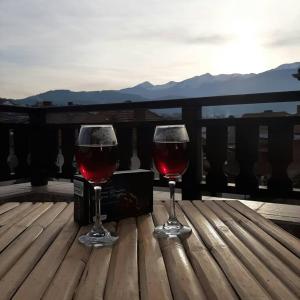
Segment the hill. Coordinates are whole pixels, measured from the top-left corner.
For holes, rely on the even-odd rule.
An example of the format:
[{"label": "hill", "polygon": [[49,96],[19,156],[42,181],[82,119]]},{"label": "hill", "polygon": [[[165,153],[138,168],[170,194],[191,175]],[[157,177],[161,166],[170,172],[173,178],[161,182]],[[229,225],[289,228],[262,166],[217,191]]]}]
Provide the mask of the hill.
[{"label": "hill", "polygon": [[225,74],[213,75],[208,73],[190,78],[179,82],[171,81],[165,84],[155,85],[147,81],[132,87],[119,90],[87,91],[76,92],[68,90],[54,90],[14,101],[18,105],[36,105],[45,101],[51,101],[53,105],[67,105],[69,101],[75,104],[90,104],[115,103],[129,101],[145,101],[155,99],[164,99],[185,98],[209,96],[228,95],[254,93],[272,92],[300,90],[300,83],[292,76],[300,66],[300,61],[293,63],[280,65],[276,68],[257,74],[253,73],[247,74]]}]

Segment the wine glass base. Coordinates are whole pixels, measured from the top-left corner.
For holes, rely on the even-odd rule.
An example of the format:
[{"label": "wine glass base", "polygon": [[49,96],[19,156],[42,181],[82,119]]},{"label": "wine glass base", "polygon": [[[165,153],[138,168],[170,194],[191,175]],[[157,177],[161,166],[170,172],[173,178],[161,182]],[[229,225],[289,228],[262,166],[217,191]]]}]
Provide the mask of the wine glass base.
[{"label": "wine glass base", "polygon": [[100,247],[111,246],[117,241],[119,237],[113,233],[111,233],[107,231],[104,232],[106,233],[99,233],[91,231],[92,232],[89,232],[85,235],[83,235],[78,238],[79,242],[89,247]]},{"label": "wine glass base", "polygon": [[169,226],[171,225],[164,225],[156,226],[153,233],[155,237],[159,238],[178,237],[188,237],[192,231],[190,227],[181,225]]}]

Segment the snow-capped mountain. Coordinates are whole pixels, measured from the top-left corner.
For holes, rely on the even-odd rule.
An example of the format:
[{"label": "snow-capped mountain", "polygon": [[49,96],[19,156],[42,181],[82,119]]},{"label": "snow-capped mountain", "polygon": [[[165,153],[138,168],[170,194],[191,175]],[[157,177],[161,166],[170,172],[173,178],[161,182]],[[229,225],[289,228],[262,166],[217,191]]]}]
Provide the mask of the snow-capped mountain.
[{"label": "snow-capped mountain", "polygon": [[149,82],[146,82],[133,87],[120,90],[127,93],[139,95],[146,98],[153,99],[180,98],[208,96],[227,95],[253,93],[274,92],[296,90],[300,90],[300,86],[299,81],[295,80],[292,76],[300,66],[300,62],[295,62],[297,63],[285,64],[271,70],[256,74],[252,73],[248,74],[228,74],[212,75],[208,73],[190,78],[179,82],[171,82],[161,85],[154,85]]},{"label": "snow-capped mountain", "polygon": [[114,103],[128,101],[145,101],[155,99],[164,99],[185,98],[209,96],[242,94],[285,91],[300,90],[300,82],[292,76],[300,66],[300,62],[280,65],[276,68],[257,74],[253,73],[247,74],[225,74],[213,75],[209,73],[197,76],[178,82],[173,81],[163,84],[155,85],[147,81],[132,87],[119,90],[109,91],[101,91],[75,92],[67,90],[58,90],[50,91],[15,101],[16,104],[25,105],[35,105],[37,102],[50,101],[55,105],[66,105],[69,101],[78,104]]}]

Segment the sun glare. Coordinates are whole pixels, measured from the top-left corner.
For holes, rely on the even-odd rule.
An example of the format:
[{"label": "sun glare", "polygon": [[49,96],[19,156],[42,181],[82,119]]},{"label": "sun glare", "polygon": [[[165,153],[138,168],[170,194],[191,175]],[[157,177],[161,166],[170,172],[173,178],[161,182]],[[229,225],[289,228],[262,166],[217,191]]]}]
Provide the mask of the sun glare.
[{"label": "sun glare", "polygon": [[234,29],[232,32],[232,39],[227,43],[223,46],[218,49],[218,57],[216,61],[218,61],[218,71],[225,73],[244,73],[259,72],[264,70],[266,61],[264,55],[264,50],[259,39],[259,36],[257,32],[254,27],[248,26],[245,24],[235,24]]}]

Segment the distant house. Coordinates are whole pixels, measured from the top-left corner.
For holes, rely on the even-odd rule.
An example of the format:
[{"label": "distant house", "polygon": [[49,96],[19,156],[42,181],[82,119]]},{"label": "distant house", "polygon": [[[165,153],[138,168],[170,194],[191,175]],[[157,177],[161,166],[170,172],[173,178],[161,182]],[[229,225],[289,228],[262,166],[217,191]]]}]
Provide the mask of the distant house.
[{"label": "distant house", "polygon": [[268,117],[276,117],[288,116],[292,115],[284,111],[279,112],[275,112],[271,110],[265,110],[265,111],[258,113],[247,113],[242,115],[242,118],[251,118]]}]

